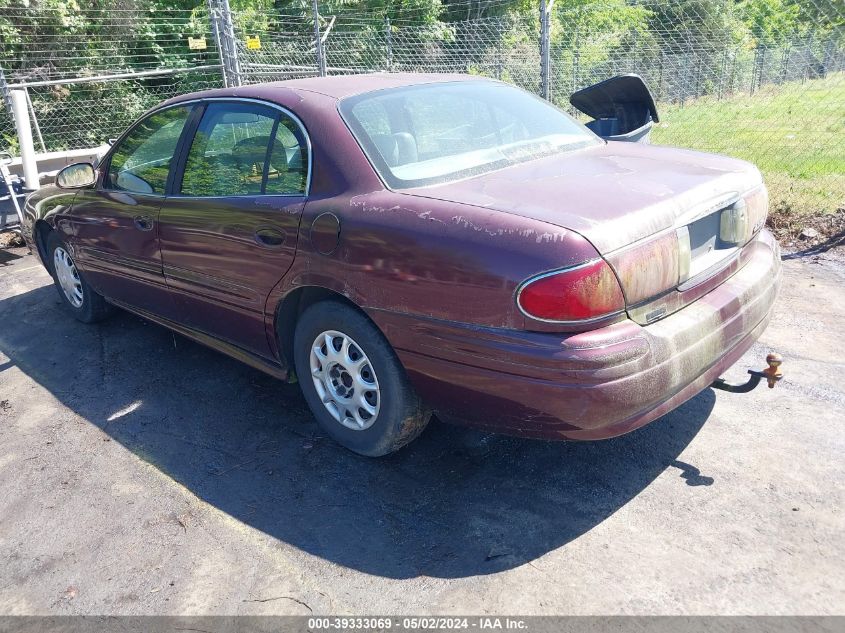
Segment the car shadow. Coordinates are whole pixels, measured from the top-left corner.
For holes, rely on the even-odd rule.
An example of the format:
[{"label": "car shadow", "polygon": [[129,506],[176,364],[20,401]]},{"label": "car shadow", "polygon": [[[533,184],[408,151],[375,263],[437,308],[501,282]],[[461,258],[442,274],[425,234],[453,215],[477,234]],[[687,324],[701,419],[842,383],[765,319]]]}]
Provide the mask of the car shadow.
[{"label": "car shadow", "polygon": [[786,261],[790,260],[807,258],[822,254],[834,248],[845,245],[845,231],[840,231],[826,238],[822,243],[782,255],[782,260]]},{"label": "car shadow", "polygon": [[4,248],[0,248],[0,267],[7,266],[13,261],[22,257],[23,256],[12,251],[8,250]]},{"label": "car shadow", "polygon": [[638,431],[616,439],[592,443],[554,443],[495,436],[434,422],[413,445],[381,460],[362,458],[343,450],[322,435],[310,415],[296,385],[288,385],[124,312],[97,326],[81,325],[64,312],[52,287],[46,286],[0,301],[0,352],[70,409],[209,504],[272,537],[334,563],[374,575],[395,578],[426,576],[449,578],[492,573],[522,565],[568,543],[598,525],[643,490],[668,467],[676,466],[689,485],[709,485],[714,482],[677,458],[699,431],[714,407],[715,396],[709,389],[672,413]]}]

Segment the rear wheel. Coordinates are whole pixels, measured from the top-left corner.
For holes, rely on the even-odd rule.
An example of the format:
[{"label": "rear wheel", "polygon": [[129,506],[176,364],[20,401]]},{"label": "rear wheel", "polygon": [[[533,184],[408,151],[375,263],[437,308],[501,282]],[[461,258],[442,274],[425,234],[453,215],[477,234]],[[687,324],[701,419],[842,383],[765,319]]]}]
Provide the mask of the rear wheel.
[{"label": "rear wheel", "polygon": [[430,416],[411,386],[395,353],[379,331],[366,317],[351,307],[336,301],[322,301],[307,308],[299,318],[294,337],[294,359],[297,375],[305,397],[320,426],[337,442],[356,453],[369,456],[381,456],[397,450],[417,437],[425,427]]},{"label": "rear wheel", "polygon": [[48,234],[46,242],[46,251],[55,286],[66,308],[79,320],[85,323],[92,323],[102,320],[112,313],[113,307],[100,295],[89,286],[77,269],[69,248],[54,230]]}]

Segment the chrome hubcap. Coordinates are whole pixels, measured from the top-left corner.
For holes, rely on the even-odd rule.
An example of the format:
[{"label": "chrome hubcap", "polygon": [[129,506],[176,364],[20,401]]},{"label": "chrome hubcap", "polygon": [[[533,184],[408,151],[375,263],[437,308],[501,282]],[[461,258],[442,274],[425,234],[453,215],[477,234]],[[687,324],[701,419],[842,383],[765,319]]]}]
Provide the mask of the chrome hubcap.
[{"label": "chrome hubcap", "polygon": [[380,408],[380,394],[378,382],[370,361],[354,340],[341,332],[330,330],[318,335],[311,346],[310,361],[311,374],[316,391],[323,404],[335,420],[347,428],[354,430],[365,430],[375,422]]},{"label": "chrome hubcap", "polygon": [[57,247],[54,252],[54,268],[58,282],[65,296],[72,306],[78,308],[82,306],[83,300],[83,293],[81,281],[73,261],[67,251],[61,247]]}]

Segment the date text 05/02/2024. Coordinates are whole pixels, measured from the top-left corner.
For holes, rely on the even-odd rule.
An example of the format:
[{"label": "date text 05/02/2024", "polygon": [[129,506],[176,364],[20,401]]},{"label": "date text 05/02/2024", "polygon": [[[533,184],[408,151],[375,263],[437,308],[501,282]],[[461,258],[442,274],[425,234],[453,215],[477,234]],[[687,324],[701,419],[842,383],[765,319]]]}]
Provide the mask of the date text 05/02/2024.
[{"label": "date text 05/02/2024", "polygon": [[317,617],[308,619],[308,629],[312,631],[323,630],[335,630],[348,631],[373,629],[378,630],[387,630],[391,629],[406,630],[527,630],[527,623],[522,619],[506,617],[405,617],[401,618],[381,617]]}]

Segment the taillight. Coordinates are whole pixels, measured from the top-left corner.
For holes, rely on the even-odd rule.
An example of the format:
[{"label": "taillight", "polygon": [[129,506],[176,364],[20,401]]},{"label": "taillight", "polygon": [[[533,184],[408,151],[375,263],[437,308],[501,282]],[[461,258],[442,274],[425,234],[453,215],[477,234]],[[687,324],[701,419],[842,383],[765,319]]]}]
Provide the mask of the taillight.
[{"label": "taillight", "polygon": [[768,213],[769,203],[768,193],[765,186],[762,185],[745,195],[744,199],[747,206],[746,210],[748,221],[747,223],[748,231],[745,236],[745,241],[749,240],[760,230],[764,227]]},{"label": "taillight", "polygon": [[655,238],[651,238],[607,255],[607,260],[614,270],[624,289],[626,299],[629,306],[637,304],[677,286],[679,277],[679,269],[683,269],[679,255],[679,242],[680,234],[672,230]]},{"label": "taillight", "polygon": [[517,305],[526,316],[545,321],[560,322],[572,322],[594,320],[620,312],[624,309],[624,298],[616,277],[608,264],[602,259],[596,259],[577,266],[536,276],[523,282],[517,293]]}]

